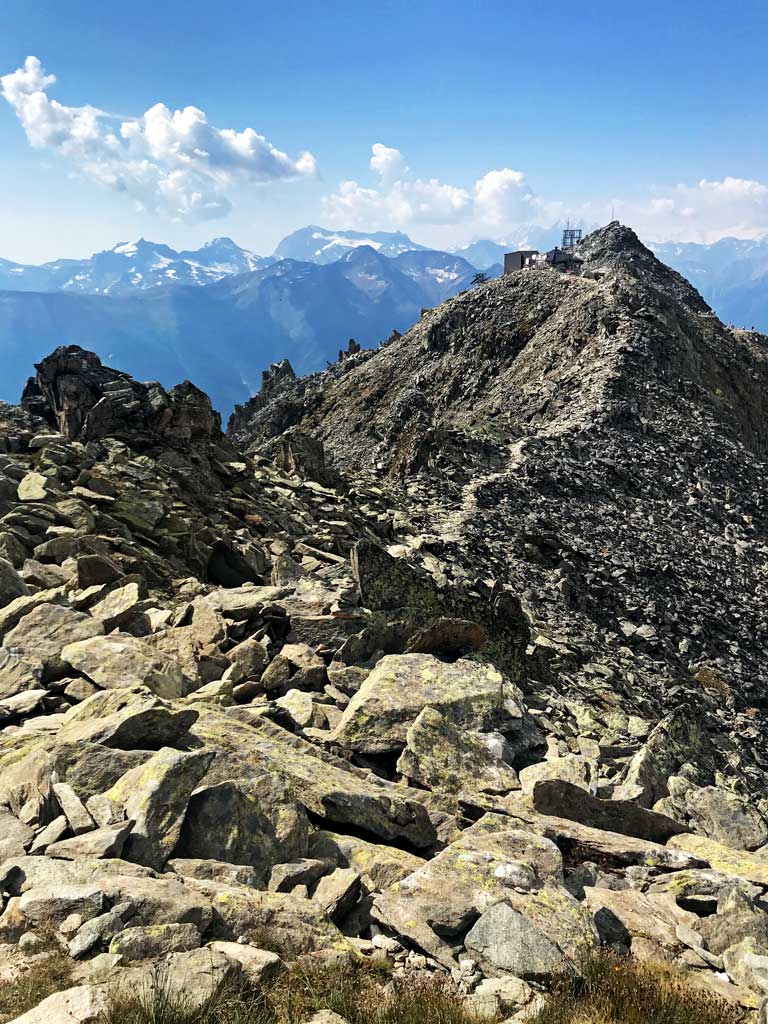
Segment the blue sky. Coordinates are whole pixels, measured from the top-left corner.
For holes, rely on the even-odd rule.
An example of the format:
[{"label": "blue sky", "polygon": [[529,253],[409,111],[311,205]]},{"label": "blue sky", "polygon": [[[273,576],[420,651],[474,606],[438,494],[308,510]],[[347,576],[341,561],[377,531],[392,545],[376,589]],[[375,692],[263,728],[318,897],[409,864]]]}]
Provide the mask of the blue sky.
[{"label": "blue sky", "polygon": [[[24,262],[83,255],[141,235],[186,248],[223,233],[264,254],[287,232],[309,223],[369,229],[401,229],[430,244],[449,246],[479,237],[522,238],[527,227],[568,216],[599,224],[614,212],[648,238],[711,240],[727,233],[753,237],[768,233],[768,149],[766,145],[768,8],[764,0],[625,4],[602,2],[531,4],[442,0],[401,2],[257,3],[162,0],[107,4],[80,0],[0,0],[0,75],[7,75],[0,113],[0,256]],[[11,77],[31,54],[42,64],[22,77]],[[174,119],[173,112],[189,106],[203,113]],[[83,106],[102,113],[83,119]]]}]

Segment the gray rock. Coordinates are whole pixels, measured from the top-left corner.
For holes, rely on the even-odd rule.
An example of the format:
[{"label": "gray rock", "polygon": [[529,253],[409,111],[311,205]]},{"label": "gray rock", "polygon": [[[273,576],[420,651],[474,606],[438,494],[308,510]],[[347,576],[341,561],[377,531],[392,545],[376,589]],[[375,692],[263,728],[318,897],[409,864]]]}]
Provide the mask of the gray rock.
[{"label": "gray rock", "polygon": [[592,792],[597,776],[596,765],[590,760],[579,755],[570,754],[560,757],[554,757],[522,769],[519,774],[521,789],[525,795],[531,794],[538,783],[553,780],[564,782],[588,792]]},{"label": "gray rock", "polygon": [[28,690],[39,688],[42,680],[43,670],[43,663],[31,654],[27,653],[23,655],[14,649],[0,646],[0,699],[5,699]]},{"label": "gray rock", "polygon": [[0,606],[5,605],[17,598],[28,594],[28,587],[24,580],[9,561],[6,558],[0,557]]},{"label": "gray rock", "polygon": [[247,725],[221,713],[201,708],[199,721],[193,727],[193,735],[225,753],[216,761],[219,777],[236,778],[271,773],[288,780],[307,810],[330,822],[346,823],[386,840],[401,839],[416,846],[429,846],[434,842],[436,833],[427,809],[400,788],[383,782],[368,773],[356,770],[346,762],[323,751],[259,716],[249,716]]},{"label": "gray rock", "polygon": [[55,604],[43,604],[32,609],[15,628],[5,635],[4,645],[22,655],[42,662],[44,679],[64,674],[67,664],[62,652],[68,645],[96,638],[105,631],[103,625],[86,614]]},{"label": "gray rock", "polygon": [[547,879],[562,883],[562,856],[554,843],[531,832],[509,828],[479,834],[467,829],[458,839],[412,874],[393,885],[374,900],[373,918],[410,943],[416,945],[449,967],[455,966],[448,939],[463,934],[487,907],[503,899],[513,890],[529,891],[540,888]]},{"label": "gray rock", "polygon": [[[373,843],[356,837],[321,830],[311,833],[309,843],[309,856],[343,867],[353,868],[360,876],[363,884],[368,891],[380,891],[403,879],[425,865],[425,861],[413,854],[393,846]],[[272,870],[279,872],[281,865]]]},{"label": "gray rock", "polygon": [[201,943],[200,932],[194,924],[166,924],[147,927],[126,927],[113,938],[108,952],[121,956],[124,961],[141,960],[166,956],[171,953],[186,952],[199,947]]},{"label": "gray rock", "polygon": [[687,831],[686,827],[666,816],[646,809],[628,801],[602,800],[586,792],[583,788],[562,780],[536,781],[531,793],[533,807],[541,814],[557,816],[582,823],[588,826],[606,831],[627,835],[657,843],[664,844],[673,836]]},{"label": "gray rock", "polygon": [[686,809],[696,831],[728,847],[745,850],[755,850],[768,841],[768,827],[759,812],[745,800],[735,794],[714,786],[700,788],[691,788],[685,796]]},{"label": "gray rock", "polygon": [[353,750],[370,754],[393,752],[405,748],[408,729],[427,705],[438,711],[454,725],[478,731],[513,728],[523,718],[522,694],[504,675],[490,665],[461,659],[453,664],[442,662],[430,654],[388,655],[378,663],[348,705],[337,728],[332,735],[333,741]]},{"label": "gray rock", "polygon": [[35,833],[31,827],[18,819],[10,810],[0,807],[0,857],[3,861],[12,857],[22,855],[32,846],[35,839]]},{"label": "gray rock", "polygon": [[11,1024],[78,1024],[101,1024],[109,1005],[109,994],[105,985],[81,985],[57,992],[44,999],[35,1007],[15,1019]]},{"label": "gray rock", "polygon": [[53,790],[59,805],[66,818],[71,831],[76,837],[95,828],[95,823],[71,786],[65,783],[54,783]]},{"label": "gray rock", "polygon": [[349,913],[361,894],[361,877],[351,868],[337,868],[319,880],[312,895],[312,899],[320,905],[331,920],[338,923]]},{"label": "gray rock", "polygon": [[133,821],[122,821],[122,822],[95,829],[83,835],[50,843],[45,851],[48,856],[73,860],[80,858],[120,858],[126,840],[134,825]]},{"label": "gray rock", "polygon": [[135,582],[131,582],[112,591],[104,598],[90,608],[90,614],[96,619],[103,623],[105,631],[109,633],[128,624],[135,615],[140,602],[145,595],[145,589]]},{"label": "gray rock", "polygon": [[[65,836],[69,828],[66,817],[62,814],[56,818],[38,832],[29,848],[29,854],[36,854],[45,852],[48,846],[57,842]],[[5,860],[14,854],[5,854],[2,859]]]},{"label": "gray rock", "polygon": [[171,855],[178,843],[191,794],[206,771],[213,757],[213,752],[202,751],[184,752],[164,747],[142,765],[131,769],[104,795],[110,800],[123,807],[126,816],[134,822],[131,831],[125,841],[124,852],[125,858],[160,870]]},{"label": "gray rock", "polygon": [[101,887],[97,884],[80,884],[82,885],[34,886],[21,895],[18,907],[26,919],[34,925],[45,924],[50,922],[58,924],[71,914],[76,913],[87,919],[98,916],[106,909],[106,899]]},{"label": "gray rock", "polygon": [[99,692],[67,712],[57,737],[63,742],[83,744],[87,742],[127,750],[153,750],[176,743],[187,734],[191,726],[198,719],[198,711],[191,708],[179,708],[154,696],[144,687]]},{"label": "gray rock", "polygon": [[436,791],[464,793],[469,796],[473,793],[503,793],[519,788],[518,777],[514,770],[492,755],[480,737],[466,729],[455,725],[434,708],[425,707],[405,734],[407,744],[397,763],[397,771],[418,784]]},{"label": "gray rock", "polygon": [[276,864],[271,871],[268,887],[269,891],[278,892],[291,892],[296,886],[303,885],[309,887],[333,869],[333,863],[326,860],[312,859],[306,858],[285,863]]},{"label": "gray rock", "polygon": [[228,886],[220,883],[198,881],[188,883],[210,898],[214,916],[210,937],[230,941],[243,938],[247,942],[258,947],[260,943],[281,955],[295,956],[303,953],[333,950],[339,953],[351,952],[352,947],[330,921],[319,906],[311,900],[284,893],[261,892],[243,887]]},{"label": "gray rock", "polygon": [[485,911],[467,934],[465,941],[466,950],[480,961],[487,973],[507,973],[526,980],[546,979],[563,972],[567,965],[561,949],[554,943],[536,926],[508,905],[500,902]]},{"label": "gray rock", "polygon": [[285,965],[276,953],[240,943],[223,941],[210,942],[209,948],[226,956],[239,964],[245,977],[253,984],[257,986],[262,986],[272,981],[285,971]]},{"label": "gray rock", "polygon": [[208,948],[198,948],[190,951],[172,953],[159,965],[153,963],[136,966],[125,966],[113,975],[112,981],[119,991],[132,993],[156,986],[167,992],[170,999],[181,1004],[186,1012],[193,1014],[203,1006],[225,987],[235,985],[242,975],[239,964],[219,951]]},{"label": "gray rock", "polygon": [[252,866],[257,872],[261,884],[265,885],[274,864],[306,855],[309,826],[306,812],[296,799],[293,789],[278,776],[262,774],[249,779],[201,786],[191,797],[175,852],[176,857],[210,859]]},{"label": "gray rock", "polygon": [[96,947],[109,941],[124,928],[124,922],[122,916],[114,910],[112,910],[86,921],[81,925],[72,939],[68,942],[68,953],[74,959],[78,959],[92,952]]},{"label": "gray rock", "polygon": [[211,859],[202,859],[175,857],[166,862],[166,871],[171,871],[179,876],[212,881],[219,881],[229,885],[243,885],[255,888],[260,887],[261,875],[255,868],[248,865],[232,864]]},{"label": "gray rock", "polygon": [[[144,686],[162,698],[171,699],[183,696],[189,688],[180,665],[171,658],[154,649],[140,639],[126,634],[114,633],[105,637],[94,636],[75,643],[68,643],[61,652],[62,661],[87,677],[95,684],[105,689]],[[103,632],[101,624],[91,619],[99,628]]]}]

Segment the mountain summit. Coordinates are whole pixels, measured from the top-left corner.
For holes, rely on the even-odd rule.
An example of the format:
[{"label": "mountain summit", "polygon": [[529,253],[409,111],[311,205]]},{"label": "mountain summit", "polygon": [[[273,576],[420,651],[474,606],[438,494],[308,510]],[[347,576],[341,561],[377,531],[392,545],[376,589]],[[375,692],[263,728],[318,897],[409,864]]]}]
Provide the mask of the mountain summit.
[{"label": "mountain summit", "polygon": [[568,692],[557,700],[560,715],[575,724],[580,701],[599,688],[606,702],[638,714],[700,699],[704,679],[716,676],[737,706],[764,705],[768,640],[765,615],[767,542],[765,480],[768,446],[768,344],[764,336],[725,328],[690,284],[655,258],[631,230],[614,222],[581,243],[582,275],[530,269],[500,278],[432,309],[403,337],[375,352],[360,353],[315,376],[287,382],[268,400],[238,409],[228,428],[232,437],[257,449],[288,429],[318,439],[334,467],[403,482],[408,494],[406,550],[439,578],[456,582],[480,570],[523,597],[540,644],[549,651]]}]

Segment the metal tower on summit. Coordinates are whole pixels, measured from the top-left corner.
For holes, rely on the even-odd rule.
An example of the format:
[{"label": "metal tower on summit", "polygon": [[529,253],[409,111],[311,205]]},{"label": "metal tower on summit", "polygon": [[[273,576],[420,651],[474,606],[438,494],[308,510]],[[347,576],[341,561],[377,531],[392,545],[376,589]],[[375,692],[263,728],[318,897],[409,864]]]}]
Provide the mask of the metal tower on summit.
[{"label": "metal tower on summit", "polygon": [[571,228],[569,225],[563,230],[561,249],[566,250],[572,250],[582,241],[582,229]]}]

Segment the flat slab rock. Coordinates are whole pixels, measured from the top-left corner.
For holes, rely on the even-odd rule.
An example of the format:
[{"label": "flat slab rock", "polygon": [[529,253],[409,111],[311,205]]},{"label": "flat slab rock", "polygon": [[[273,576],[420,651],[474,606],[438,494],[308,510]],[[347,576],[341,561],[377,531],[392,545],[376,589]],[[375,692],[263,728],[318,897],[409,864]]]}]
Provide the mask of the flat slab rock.
[{"label": "flat slab rock", "polygon": [[768,886],[768,863],[745,851],[734,850],[706,837],[690,834],[673,837],[667,845],[672,849],[700,859],[704,866],[710,866],[716,871],[763,886]]},{"label": "flat slab rock", "polygon": [[508,730],[519,724],[523,714],[522,695],[516,686],[492,665],[463,659],[448,664],[428,654],[388,655],[377,663],[349,704],[331,738],[342,746],[365,754],[381,754],[401,750],[406,746],[408,730],[426,706],[432,708],[454,725],[477,731]]},{"label": "flat slab rock", "polygon": [[102,1024],[104,1014],[108,1007],[109,995],[107,985],[83,985],[70,988],[53,994],[45,999],[32,1009],[13,1020],[10,1024]]},{"label": "flat slab rock", "polygon": [[550,779],[538,781],[532,787],[531,802],[535,810],[541,814],[562,817],[598,829],[664,844],[673,836],[688,832],[687,828],[666,815],[649,810],[629,801],[600,800],[580,787],[566,781]]},{"label": "flat slab rock", "polygon": [[[517,824],[521,827],[531,828],[556,842],[565,841],[575,856],[582,860],[601,858],[611,861],[617,866],[640,865],[676,870],[705,867],[707,862],[701,858],[670,845],[666,846],[641,839],[595,828],[564,818],[539,814],[513,797],[508,797],[504,799],[505,814],[489,813],[468,829],[469,832],[496,829],[505,821]],[[682,836],[670,841],[672,845]]]}]

